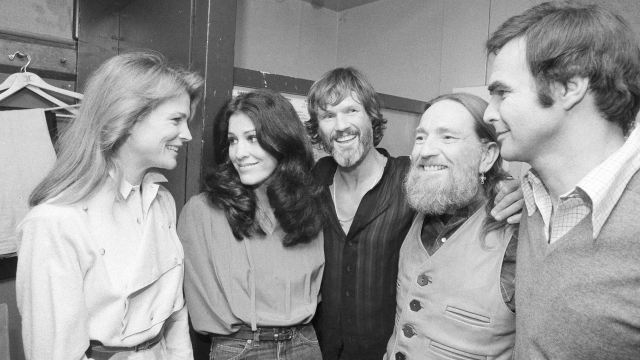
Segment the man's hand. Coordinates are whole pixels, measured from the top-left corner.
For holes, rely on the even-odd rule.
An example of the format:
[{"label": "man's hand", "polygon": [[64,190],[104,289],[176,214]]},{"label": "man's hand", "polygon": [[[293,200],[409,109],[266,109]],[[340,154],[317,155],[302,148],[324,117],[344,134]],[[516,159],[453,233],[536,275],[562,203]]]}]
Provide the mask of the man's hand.
[{"label": "man's hand", "polygon": [[524,199],[520,181],[512,178],[499,182],[498,187],[499,191],[495,199],[494,207],[491,211],[491,216],[493,216],[495,220],[500,221],[506,218],[509,224],[516,224],[520,222],[522,209],[524,205]]}]

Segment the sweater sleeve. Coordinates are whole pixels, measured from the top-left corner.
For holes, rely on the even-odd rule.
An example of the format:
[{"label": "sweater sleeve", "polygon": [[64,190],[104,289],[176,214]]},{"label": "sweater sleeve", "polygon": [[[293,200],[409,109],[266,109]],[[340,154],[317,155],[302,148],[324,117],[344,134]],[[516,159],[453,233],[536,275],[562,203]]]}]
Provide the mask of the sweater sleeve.
[{"label": "sweater sleeve", "polygon": [[20,244],[16,284],[17,302],[22,318],[22,332],[25,355],[27,359],[86,359],[85,352],[89,346],[88,329],[88,312],[84,302],[82,270],[75,245],[81,243],[81,235],[72,229],[71,219],[65,219],[61,216],[51,216],[55,209],[49,209],[49,215],[41,211],[35,216],[29,217],[18,228],[17,237]]}]

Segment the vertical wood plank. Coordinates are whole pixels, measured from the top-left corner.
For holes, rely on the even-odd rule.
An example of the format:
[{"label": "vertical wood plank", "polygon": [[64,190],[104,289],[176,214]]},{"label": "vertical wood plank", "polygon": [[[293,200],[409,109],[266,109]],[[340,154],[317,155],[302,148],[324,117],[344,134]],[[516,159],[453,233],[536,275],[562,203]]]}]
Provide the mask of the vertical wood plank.
[{"label": "vertical wood plank", "polygon": [[117,4],[110,0],[80,0],[79,9],[78,50],[77,73],[77,79],[76,88],[78,92],[82,92],[88,78],[92,71],[96,69],[100,64],[109,58],[117,54],[118,41],[112,37],[118,37],[119,31],[119,14]]}]

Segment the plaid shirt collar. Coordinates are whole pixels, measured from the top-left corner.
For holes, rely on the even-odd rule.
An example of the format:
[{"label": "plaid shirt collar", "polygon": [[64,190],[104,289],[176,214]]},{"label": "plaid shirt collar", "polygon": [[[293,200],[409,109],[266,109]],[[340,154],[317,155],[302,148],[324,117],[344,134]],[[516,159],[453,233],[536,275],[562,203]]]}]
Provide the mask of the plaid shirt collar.
[{"label": "plaid shirt collar", "polygon": [[[615,205],[623,193],[626,186],[632,177],[640,168],[640,130],[636,127],[629,136],[622,147],[590,172],[570,191],[559,198],[564,199],[576,195],[584,197],[591,203],[592,211],[593,239],[597,237]],[[531,169],[523,179],[523,192],[528,213],[530,217],[538,208],[542,210],[550,206],[550,196],[544,184],[535,171]]]}]

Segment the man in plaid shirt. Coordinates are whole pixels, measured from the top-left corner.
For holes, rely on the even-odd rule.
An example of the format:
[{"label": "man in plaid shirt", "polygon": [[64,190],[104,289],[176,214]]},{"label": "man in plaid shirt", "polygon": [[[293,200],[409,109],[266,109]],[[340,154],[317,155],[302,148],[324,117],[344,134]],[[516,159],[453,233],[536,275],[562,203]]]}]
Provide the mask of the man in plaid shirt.
[{"label": "man in plaid shirt", "polygon": [[508,20],[495,31],[487,42],[488,54],[496,54],[488,85],[492,98],[483,120],[495,126],[503,157],[507,160],[527,162],[533,167],[523,180],[525,207],[519,235],[516,278],[517,318],[515,358],[520,359],[552,358],[556,359],[637,358],[640,351],[640,299],[637,292],[640,281],[640,222],[636,221],[640,198],[640,132],[633,130],[640,103],[640,42],[624,19],[601,6],[562,2],[551,2],[538,5]]}]

